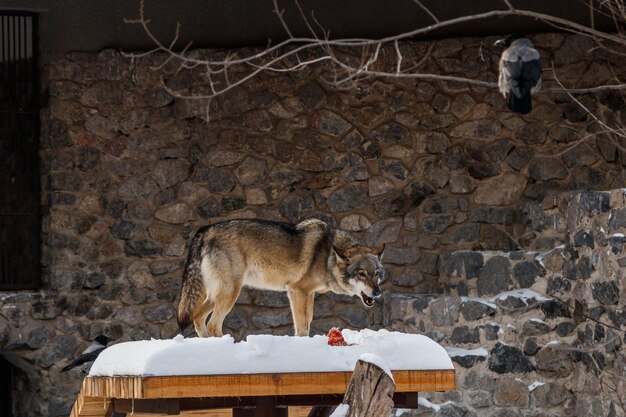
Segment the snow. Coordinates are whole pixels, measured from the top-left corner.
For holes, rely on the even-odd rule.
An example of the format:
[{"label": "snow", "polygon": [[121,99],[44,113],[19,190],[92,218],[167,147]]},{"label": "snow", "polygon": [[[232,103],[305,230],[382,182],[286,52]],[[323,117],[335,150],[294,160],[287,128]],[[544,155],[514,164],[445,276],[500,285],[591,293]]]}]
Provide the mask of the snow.
[{"label": "snow", "polygon": [[471,350],[459,348],[451,347],[446,347],[444,348],[450,357],[473,356],[484,356],[484,357],[488,356],[487,350],[483,348],[471,349]]},{"label": "snow", "polygon": [[504,300],[510,297],[518,298],[526,302],[530,299],[535,299],[538,301],[548,301],[552,298],[548,298],[534,291],[527,289],[519,289],[521,290],[516,290],[504,292],[490,299],[491,302],[494,302],[498,300]]},{"label": "snow", "polygon": [[460,298],[462,302],[466,302],[471,301],[481,303],[488,306],[489,307],[495,309],[497,309],[497,305],[482,298],[468,297],[464,297],[464,296]]},{"label": "snow", "polygon": [[342,330],[342,335],[351,346],[328,346],[326,336],[301,337],[264,335],[249,335],[245,341],[236,343],[230,334],[219,338],[185,338],[179,335],[172,339],[126,342],[112,345],[100,354],[91,368],[89,376],[149,376],[243,374],[352,371],[357,360],[365,354],[375,354],[385,362],[390,370],[434,370],[455,369],[445,349],[429,338],[422,335],[367,329],[356,331]]},{"label": "snow", "polygon": [[393,376],[389,367],[385,361],[379,356],[373,353],[365,353],[360,356],[359,359],[365,362],[370,363],[377,366],[387,374],[391,379],[395,383]]},{"label": "snow", "polygon": [[334,411],[330,416],[331,417],[346,417],[349,411],[349,405],[347,404],[339,404]]},{"label": "snow", "polygon": [[536,381],[534,382],[528,386],[528,390],[531,392],[537,388],[541,386],[545,385],[545,382]]},{"label": "snow", "polygon": [[426,399],[422,397],[418,397],[418,404],[419,406],[431,409],[436,412],[440,410],[441,406],[442,405],[435,404]]}]

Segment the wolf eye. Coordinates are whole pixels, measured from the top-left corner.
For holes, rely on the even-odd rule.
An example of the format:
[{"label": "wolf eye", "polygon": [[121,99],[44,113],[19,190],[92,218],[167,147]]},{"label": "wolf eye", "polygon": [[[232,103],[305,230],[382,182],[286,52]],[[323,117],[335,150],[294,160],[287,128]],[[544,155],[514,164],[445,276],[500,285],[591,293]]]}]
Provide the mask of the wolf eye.
[{"label": "wolf eye", "polygon": [[358,273],[359,277],[360,276],[366,277],[367,275],[365,271],[363,270],[359,270]]},{"label": "wolf eye", "polygon": [[374,271],[374,276],[377,277],[378,277],[380,273],[378,269]]}]

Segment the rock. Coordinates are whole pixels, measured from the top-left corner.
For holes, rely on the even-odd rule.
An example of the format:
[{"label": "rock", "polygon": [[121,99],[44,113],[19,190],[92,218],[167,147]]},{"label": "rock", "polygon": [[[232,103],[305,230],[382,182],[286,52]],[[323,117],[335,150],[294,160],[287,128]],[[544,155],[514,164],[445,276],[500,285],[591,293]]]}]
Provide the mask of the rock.
[{"label": "rock", "polygon": [[529,145],[533,145],[542,144],[546,142],[548,133],[546,128],[539,121],[534,123],[528,123],[521,129],[516,133],[516,139],[520,140],[524,142]]},{"label": "rock", "polygon": [[522,262],[515,265],[513,272],[515,278],[519,284],[520,288],[530,288],[534,284],[537,277],[545,275],[545,270],[537,260],[530,262]]},{"label": "rock", "polygon": [[438,326],[447,326],[454,325],[457,321],[460,309],[460,299],[455,297],[443,297],[433,300],[430,304],[430,315],[433,325]]},{"label": "rock", "polygon": [[207,165],[211,167],[219,167],[237,164],[238,163],[243,160],[244,155],[239,152],[227,150],[215,150],[207,154],[205,158]]},{"label": "rock", "polygon": [[421,228],[426,233],[430,233],[437,234],[442,232],[451,225],[455,222],[454,216],[451,214],[442,214],[428,217],[423,220]]},{"label": "rock", "polygon": [[323,163],[324,171],[329,172],[333,172],[338,171],[345,168],[360,165],[364,163],[362,157],[354,153],[344,154],[333,153],[327,153],[323,159]]},{"label": "rock", "polygon": [[152,173],[154,179],[161,188],[165,189],[184,181],[189,177],[190,171],[190,166],[188,162],[180,159],[167,159],[158,161]]},{"label": "rock", "polygon": [[55,333],[53,330],[48,327],[44,326],[40,326],[28,332],[26,343],[29,349],[39,349],[45,346],[48,341],[54,337]]},{"label": "rock", "polygon": [[523,353],[528,356],[533,356],[538,352],[540,348],[537,344],[534,338],[530,338],[526,339],[523,349]]},{"label": "rock", "polygon": [[494,348],[490,351],[489,365],[489,369],[494,372],[501,374],[506,373],[524,373],[531,372],[535,369],[530,362],[526,358],[519,349],[512,346],[508,346],[498,342]]},{"label": "rock", "polygon": [[483,265],[483,255],[478,252],[461,251],[453,253],[451,257],[447,261],[445,265],[445,271],[448,276],[459,277],[463,277],[467,279],[476,278]]},{"label": "rock", "polygon": [[289,307],[289,299],[286,292],[277,291],[261,290],[255,290],[253,294],[254,301],[254,305],[266,307]]},{"label": "rock", "polygon": [[495,386],[494,393],[494,404],[500,406],[516,408],[524,408],[528,407],[530,400],[529,390],[523,382],[517,379],[509,378],[500,378]]},{"label": "rock", "polygon": [[465,122],[458,125],[451,130],[450,135],[455,138],[473,139],[494,137],[499,135],[501,130],[499,122],[491,119],[483,119],[481,120]]},{"label": "rock", "polygon": [[568,400],[572,399],[572,394],[565,388],[561,384],[548,382],[536,388],[532,391],[531,396],[534,400],[535,406],[539,408],[554,407],[558,406]]},{"label": "rock", "polygon": [[385,263],[401,265],[414,264],[419,260],[420,256],[419,251],[414,248],[408,247],[395,247],[390,245],[386,245],[384,253],[384,261]]},{"label": "rock", "polygon": [[346,120],[339,116],[327,110],[320,110],[318,114],[319,126],[319,131],[324,134],[327,134],[333,136],[340,136],[349,130],[352,126]]},{"label": "rock", "polygon": [[476,207],[478,208],[472,209],[470,218],[472,222],[507,225],[513,224],[519,216],[517,211],[509,209],[500,209],[492,207]]},{"label": "rock", "polygon": [[591,148],[591,146],[584,142],[579,145],[569,150],[563,154],[563,158],[567,166],[571,168],[572,167],[587,166],[595,164],[599,159],[600,157],[595,149]]},{"label": "rock", "polygon": [[225,196],[222,200],[221,208],[222,212],[229,212],[239,210],[244,208],[246,203],[245,198],[241,197],[233,196]]},{"label": "rock", "polygon": [[208,171],[206,177],[207,186],[207,190],[213,193],[227,193],[231,191],[235,188],[236,184],[235,177],[230,169],[223,168],[217,168]]},{"label": "rock", "polygon": [[485,325],[485,338],[490,341],[498,340],[498,336],[500,331],[500,326],[494,323],[489,323]]},{"label": "rock", "polygon": [[424,281],[424,277],[418,269],[414,268],[406,268],[399,274],[392,274],[391,280],[393,284],[403,287],[412,287]]},{"label": "rock", "polygon": [[[571,314],[569,310],[569,306],[565,303],[561,301],[553,300],[549,300],[541,303],[540,307],[542,311],[545,315],[547,319],[551,319],[561,317],[571,317]],[[569,293],[569,290],[565,291]],[[550,291],[547,292],[550,294]]]},{"label": "rock", "polygon": [[210,198],[198,205],[196,210],[199,216],[204,219],[208,219],[217,216],[221,214],[221,207],[215,198]]},{"label": "rock", "polygon": [[478,328],[471,329],[467,326],[460,326],[454,328],[452,332],[451,338],[451,342],[454,344],[479,343],[480,339]]},{"label": "rock", "polygon": [[253,314],[251,318],[252,323],[256,326],[261,329],[273,328],[283,326],[288,324],[292,324],[292,317],[290,309],[283,309],[277,310],[271,309],[273,310],[264,310],[258,311]]},{"label": "rock", "polygon": [[516,171],[520,171],[529,163],[532,158],[533,154],[531,150],[527,148],[516,148],[508,155],[507,162],[511,168],[515,169]]},{"label": "rock", "polygon": [[409,130],[403,125],[397,122],[393,121],[381,127],[372,132],[372,138],[378,141],[388,144],[393,144],[407,142],[411,140],[411,134]]},{"label": "rock", "polygon": [[552,157],[534,156],[529,164],[529,174],[532,179],[539,181],[546,181],[552,179],[562,179],[568,177],[568,170],[564,163],[557,157]]},{"label": "rock", "polygon": [[496,308],[490,303],[471,300],[465,300],[461,305],[461,313],[466,321],[472,321],[477,320],[485,316],[494,314],[496,312]]},{"label": "rock", "polygon": [[391,191],[395,188],[391,181],[382,176],[377,176],[369,179],[368,183],[369,195],[371,197],[373,197],[384,194]]},{"label": "rock", "polygon": [[340,221],[340,229],[349,231],[353,231],[357,232],[367,230],[371,226],[371,222],[366,216],[358,214],[353,214],[345,217]]},{"label": "rock", "polygon": [[308,210],[313,210],[315,207],[312,196],[309,194],[302,196],[294,194],[291,194],[285,198],[279,208],[279,211],[282,216],[294,223],[302,220],[304,213]]},{"label": "rock", "polygon": [[367,196],[367,191],[364,184],[356,183],[352,183],[339,188],[333,192],[328,200],[329,208],[334,212],[339,212],[362,208],[366,205],[368,199]]},{"label": "rock", "polygon": [[235,171],[237,179],[241,185],[247,186],[250,185],[261,185],[267,179],[267,171],[265,162],[251,157],[247,157]]},{"label": "rock", "polygon": [[451,357],[451,360],[459,364],[465,368],[470,368],[479,362],[484,362],[486,357],[479,355],[473,355],[465,354],[467,355],[455,356]]},{"label": "rock", "polygon": [[155,218],[164,222],[172,224],[181,224],[193,219],[193,212],[187,204],[183,203],[178,203],[168,206],[164,207],[158,210],[155,214]]},{"label": "rock", "polygon": [[365,231],[364,240],[366,245],[372,247],[376,247],[383,243],[394,242],[398,239],[400,232],[402,221],[398,219],[391,218],[391,219],[382,220],[375,223]]},{"label": "rock", "polygon": [[148,308],[144,309],[143,313],[147,321],[151,323],[164,323],[174,317],[172,310],[169,306],[162,306],[154,308]]},{"label": "rock", "polygon": [[140,240],[134,240],[126,241],[124,247],[124,252],[126,256],[147,257],[152,257],[161,256],[163,252],[163,248],[155,242],[147,239],[142,239]]},{"label": "rock", "polygon": [[536,366],[538,372],[552,378],[562,378],[570,375],[577,366],[574,360],[574,355],[572,350],[568,346],[561,344],[544,346],[536,355]]},{"label": "rock", "polygon": [[377,215],[381,218],[385,218],[397,216],[401,216],[405,215],[408,207],[407,197],[401,194],[393,194],[386,197],[384,197],[374,202],[374,210]]},{"label": "rock", "polygon": [[492,205],[499,206],[512,204],[514,201],[518,201],[525,189],[527,182],[523,176],[511,173],[508,173],[483,181],[478,187],[474,194],[474,198],[477,204]]},{"label": "rock", "polygon": [[495,295],[508,289],[511,280],[510,259],[502,256],[495,256],[486,262],[480,271],[476,285],[479,296],[490,295]]},{"label": "rock", "polygon": [[452,175],[449,180],[450,186],[450,192],[457,194],[466,194],[472,192],[476,187],[476,185],[471,177],[466,175]]},{"label": "rock", "polygon": [[400,161],[391,159],[380,159],[378,165],[381,173],[385,173],[399,180],[406,180],[408,172],[406,168],[402,164]]},{"label": "rock", "polygon": [[296,97],[300,100],[306,109],[310,112],[314,110],[320,102],[325,99],[326,95],[323,89],[315,82],[310,82],[296,91],[295,93]]},{"label": "rock", "polygon": [[476,104],[472,97],[468,94],[462,93],[464,94],[457,95],[453,102],[451,106],[451,111],[454,115],[460,119],[462,119],[465,115],[469,113]]},{"label": "rock", "polygon": [[435,193],[435,191],[431,185],[425,182],[421,181],[414,181],[409,184],[404,188],[403,192],[407,196],[409,204],[413,207],[417,207],[429,196]]},{"label": "rock", "polygon": [[606,281],[604,282],[599,282],[595,283],[591,286],[593,298],[605,305],[613,305],[618,303],[619,299],[619,289],[614,281]]},{"label": "rock", "polygon": [[571,322],[565,322],[558,324],[555,329],[556,333],[561,337],[565,337],[570,335],[574,333],[575,332],[577,327],[575,323]]},{"label": "rock", "polygon": [[71,359],[76,346],[76,341],[74,337],[69,335],[59,335],[52,339],[39,350],[35,360],[36,364],[44,368],[48,368],[53,365],[62,361],[65,362]]},{"label": "rock", "polygon": [[523,325],[521,334],[528,336],[538,336],[546,334],[552,329],[550,325],[540,320],[536,319],[531,319]]},{"label": "rock", "polygon": [[483,179],[496,176],[500,174],[501,170],[500,165],[493,162],[487,161],[477,161],[469,164],[468,171],[471,176],[476,179]]}]

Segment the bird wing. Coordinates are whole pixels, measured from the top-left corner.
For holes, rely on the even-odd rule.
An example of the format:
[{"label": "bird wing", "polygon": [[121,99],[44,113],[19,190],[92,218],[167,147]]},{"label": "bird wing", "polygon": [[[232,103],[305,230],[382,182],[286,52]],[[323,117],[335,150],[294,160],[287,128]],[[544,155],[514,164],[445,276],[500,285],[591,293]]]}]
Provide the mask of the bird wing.
[{"label": "bird wing", "polygon": [[522,45],[518,46],[514,45],[507,49],[502,55],[500,62],[499,87],[500,91],[505,97],[511,93],[519,98],[525,95],[529,91],[533,93],[539,91],[541,84],[541,65],[540,56],[537,50],[529,46]]},{"label": "bird wing", "polygon": [[97,357],[106,347],[101,347],[101,348],[93,350],[89,352],[81,354],[80,356],[71,362],[61,370],[62,373],[88,362],[93,362]]}]

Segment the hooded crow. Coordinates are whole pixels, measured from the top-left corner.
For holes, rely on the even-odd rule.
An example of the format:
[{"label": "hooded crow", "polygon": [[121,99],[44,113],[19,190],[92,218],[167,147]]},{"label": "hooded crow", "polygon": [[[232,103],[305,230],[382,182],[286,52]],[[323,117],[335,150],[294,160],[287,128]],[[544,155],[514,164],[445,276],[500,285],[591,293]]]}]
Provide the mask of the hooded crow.
[{"label": "hooded crow", "polygon": [[96,337],[94,341],[89,347],[82,352],[80,356],[75,359],[61,370],[61,372],[65,372],[69,370],[82,365],[86,365],[90,366],[92,363],[102,351],[106,349],[108,343],[114,339],[101,335]]},{"label": "hooded crow", "polygon": [[499,77],[498,82],[500,91],[506,99],[508,107],[515,112],[525,114],[530,112],[532,108],[531,95],[539,91],[541,87],[541,65],[540,56],[538,52],[533,46],[530,40],[522,35],[515,34],[495,42],[494,46],[504,47],[506,48],[502,54],[499,65]]}]

